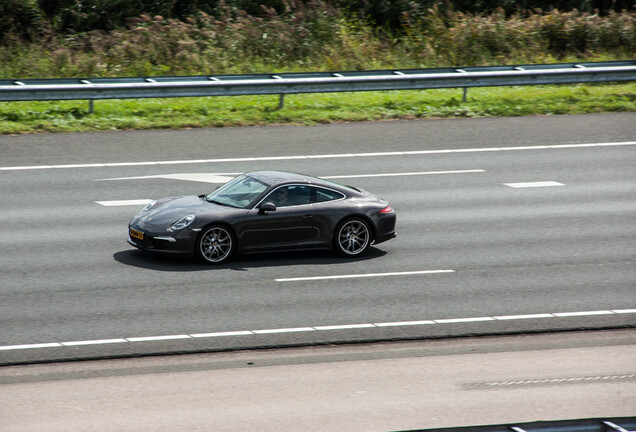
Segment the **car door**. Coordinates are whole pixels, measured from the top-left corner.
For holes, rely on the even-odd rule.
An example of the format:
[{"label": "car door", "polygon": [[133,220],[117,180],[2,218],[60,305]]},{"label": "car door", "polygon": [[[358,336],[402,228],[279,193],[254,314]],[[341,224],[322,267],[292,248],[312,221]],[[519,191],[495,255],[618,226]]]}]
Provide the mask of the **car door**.
[{"label": "car door", "polygon": [[339,221],[346,217],[349,212],[343,204],[346,196],[340,192],[320,186],[311,186],[310,201],[316,211],[314,218],[314,222],[319,228],[321,234],[320,243],[326,245],[330,245],[332,240],[332,236]]},{"label": "car door", "polygon": [[[276,205],[276,211],[262,211],[258,208],[248,211],[245,222],[243,233],[239,242],[242,250],[251,250],[273,248],[299,247],[315,245],[321,237],[320,226],[315,220],[316,210],[309,200],[310,188],[305,185],[287,185],[272,191],[261,203],[270,202]],[[281,195],[279,189],[284,188],[288,191],[287,201],[282,202],[276,197]]]}]

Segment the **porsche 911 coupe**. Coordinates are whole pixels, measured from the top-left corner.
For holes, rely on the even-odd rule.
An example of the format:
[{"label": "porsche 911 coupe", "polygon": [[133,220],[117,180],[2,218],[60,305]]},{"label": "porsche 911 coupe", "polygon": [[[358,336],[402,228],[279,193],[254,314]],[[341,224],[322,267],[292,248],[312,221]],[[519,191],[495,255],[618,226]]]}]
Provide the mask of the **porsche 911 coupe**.
[{"label": "porsche 911 coupe", "polygon": [[371,244],[377,244],[395,237],[396,214],[388,202],[363,190],[300,174],[275,171],[259,171],[242,174],[206,195],[165,198],[150,202],[130,221],[128,243],[142,250],[193,254],[206,264],[226,263],[234,254],[266,251],[330,248],[343,257],[357,257],[364,253]]}]

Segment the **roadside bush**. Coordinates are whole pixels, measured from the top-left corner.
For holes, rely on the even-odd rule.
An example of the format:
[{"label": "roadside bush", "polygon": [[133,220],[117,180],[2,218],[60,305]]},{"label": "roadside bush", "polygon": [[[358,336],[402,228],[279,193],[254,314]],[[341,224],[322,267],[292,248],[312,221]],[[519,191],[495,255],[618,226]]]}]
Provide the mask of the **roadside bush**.
[{"label": "roadside bush", "polygon": [[[26,39],[13,36],[0,40],[0,77],[15,78],[222,74],[297,71],[399,68],[526,63],[633,58],[636,46],[635,14],[631,12],[611,12],[606,16],[581,12],[539,11],[508,14],[503,8],[487,14],[452,11],[448,7],[423,10],[414,1],[412,10],[401,14],[401,32],[378,26],[358,15],[347,14],[326,1],[304,1],[284,0],[258,3],[259,13],[249,13],[235,6],[239,1],[219,1],[214,3],[214,15],[201,11],[185,20],[148,14],[126,19],[126,26],[111,31],[93,30],[84,32],[52,33],[52,25],[42,15],[23,15],[40,24],[40,30]],[[172,13],[181,0],[163,0],[152,4],[162,5]],[[0,18],[0,25],[10,28],[14,24]],[[241,0],[244,4],[256,8],[256,2]],[[12,0],[0,0],[0,5],[8,5]]]},{"label": "roadside bush", "polygon": [[39,7],[35,0],[30,1],[20,0],[0,0],[0,44],[12,43],[16,41],[31,41],[36,40],[38,35],[41,35],[43,31],[46,27],[46,23]]},{"label": "roadside bush", "polygon": [[404,25],[406,30],[404,41],[410,52],[420,56],[422,60],[433,59],[433,63],[449,65],[471,65],[501,63],[529,63],[558,60],[568,57],[597,57],[610,54],[616,58],[633,56],[636,45],[635,14],[626,12],[621,13],[611,12],[606,17],[577,11],[565,12],[554,10],[548,13],[528,13],[523,16],[517,13],[507,17],[502,9],[490,14],[473,14],[458,12],[441,12],[435,8],[422,18],[405,15]]}]

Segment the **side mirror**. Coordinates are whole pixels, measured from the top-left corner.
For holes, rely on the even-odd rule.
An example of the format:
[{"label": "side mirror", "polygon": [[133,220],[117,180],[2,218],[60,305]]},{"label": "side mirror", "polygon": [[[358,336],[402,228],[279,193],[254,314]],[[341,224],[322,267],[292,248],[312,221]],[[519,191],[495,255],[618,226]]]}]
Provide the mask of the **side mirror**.
[{"label": "side mirror", "polygon": [[276,211],[276,206],[271,202],[264,202],[266,203],[262,203],[259,207],[259,214],[264,214],[267,212],[271,212]]}]

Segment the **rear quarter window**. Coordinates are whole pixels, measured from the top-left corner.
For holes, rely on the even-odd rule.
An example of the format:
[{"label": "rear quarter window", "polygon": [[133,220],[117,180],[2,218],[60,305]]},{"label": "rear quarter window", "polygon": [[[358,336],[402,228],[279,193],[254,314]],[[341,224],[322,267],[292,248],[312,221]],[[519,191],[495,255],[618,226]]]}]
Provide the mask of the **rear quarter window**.
[{"label": "rear quarter window", "polygon": [[312,193],[312,203],[319,203],[343,199],[345,196],[341,193],[333,190],[321,188],[314,188],[314,193]]}]

